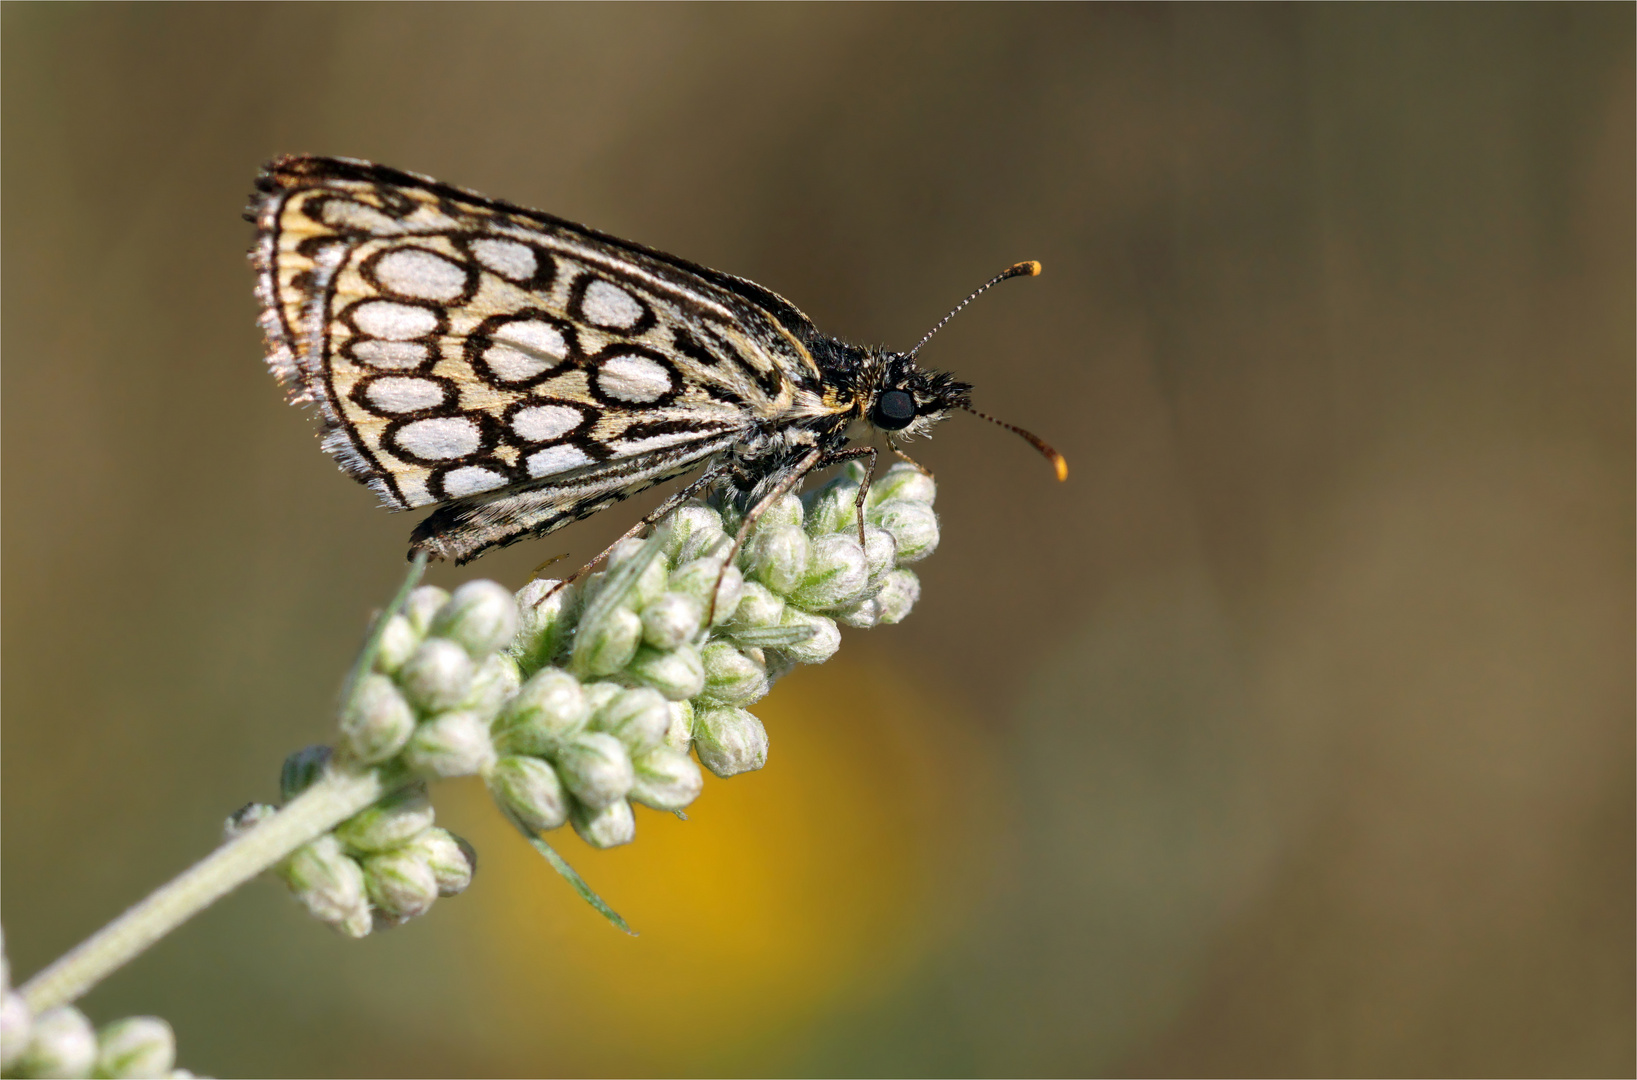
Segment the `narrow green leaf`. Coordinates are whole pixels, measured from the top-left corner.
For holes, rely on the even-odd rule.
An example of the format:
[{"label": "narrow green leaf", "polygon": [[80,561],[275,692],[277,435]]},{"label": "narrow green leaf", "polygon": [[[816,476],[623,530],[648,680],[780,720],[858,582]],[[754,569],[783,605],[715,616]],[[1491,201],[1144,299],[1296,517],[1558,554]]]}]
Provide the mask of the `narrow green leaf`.
[{"label": "narrow green leaf", "polygon": [[730,635],[736,643],[749,647],[782,647],[800,644],[814,637],[817,632],[816,628],[811,626],[757,627],[734,631]]},{"label": "narrow green leaf", "polygon": [[618,913],[614,911],[554,849],[523,823],[508,809],[502,806],[501,810],[519,832],[575,890],[581,898],[601,914],[618,929],[632,936],[639,936]]}]

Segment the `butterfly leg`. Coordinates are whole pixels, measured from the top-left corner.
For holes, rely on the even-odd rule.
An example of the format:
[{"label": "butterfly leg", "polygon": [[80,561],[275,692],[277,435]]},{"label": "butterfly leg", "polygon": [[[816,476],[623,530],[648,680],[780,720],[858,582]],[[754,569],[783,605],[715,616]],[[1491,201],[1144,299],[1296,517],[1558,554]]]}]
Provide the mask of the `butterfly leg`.
[{"label": "butterfly leg", "polygon": [[912,466],[929,479],[934,479],[934,474],[926,467],[904,453],[895,446],[890,447],[894,455]]},{"label": "butterfly leg", "polygon": [[823,467],[868,456],[869,460],[855,502],[860,549],[865,549],[864,518],[864,508],[867,495],[870,488],[878,456],[878,450],[872,446],[849,447],[831,454],[822,459],[817,467]]},{"label": "butterfly leg", "polygon": [[551,566],[569,557],[568,553],[564,552],[553,555],[535,567],[530,576],[530,581],[539,579],[544,571]]},{"label": "butterfly leg", "polygon": [[824,461],[823,451],[815,449],[798,461],[769,493],[747,512],[719,572],[703,624],[707,628],[713,624],[717,597],[728,566],[732,565],[748,534],[767,509],[801,482],[805,475]]},{"label": "butterfly leg", "polygon": [[670,513],[702,489],[718,478],[723,470],[723,466],[715,466],[706,470],[702,475],[673,494],[601,552],[560,584],[558,590],[579,579],[608,556],[623,542],[637,535]]}]

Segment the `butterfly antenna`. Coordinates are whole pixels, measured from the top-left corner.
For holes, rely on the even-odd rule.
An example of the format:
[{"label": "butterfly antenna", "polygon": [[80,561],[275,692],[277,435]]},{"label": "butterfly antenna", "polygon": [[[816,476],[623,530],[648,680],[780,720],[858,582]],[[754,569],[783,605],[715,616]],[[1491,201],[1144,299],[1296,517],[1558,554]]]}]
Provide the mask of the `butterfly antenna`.
[{"label": "butterfly antenna", "polygon": [[1030,443],[1053,464],[1058,481],[1065,481],[1068,474],[1066,459],[1057,451],[1033,433],[966,406],[960,406],[963,410],[1015,433]]},{"label": "butterfly antenna", "polygon": [[999,283],[1012,278],[1024,276],[1038,276],[1042,268],[1040,262],[1031,260],[1015,264],[990,280],[973,292],[935,325],[907,355],[912,358],[916,356],[920,348],[958,313],[986,291]]}]

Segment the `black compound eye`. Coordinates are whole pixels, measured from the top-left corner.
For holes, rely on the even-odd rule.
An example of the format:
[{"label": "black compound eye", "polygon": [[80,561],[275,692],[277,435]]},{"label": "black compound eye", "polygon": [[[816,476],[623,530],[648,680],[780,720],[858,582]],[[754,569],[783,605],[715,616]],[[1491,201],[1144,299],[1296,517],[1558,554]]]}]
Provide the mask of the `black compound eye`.
[{"label": "black compound eye", "polygon": [[876,427],[887,430],[899,430],[909,425],[915,419],[916,413],[914,398],[908,393],[901,390],[889,390],[879,395],[872,413],[872,422]]}]

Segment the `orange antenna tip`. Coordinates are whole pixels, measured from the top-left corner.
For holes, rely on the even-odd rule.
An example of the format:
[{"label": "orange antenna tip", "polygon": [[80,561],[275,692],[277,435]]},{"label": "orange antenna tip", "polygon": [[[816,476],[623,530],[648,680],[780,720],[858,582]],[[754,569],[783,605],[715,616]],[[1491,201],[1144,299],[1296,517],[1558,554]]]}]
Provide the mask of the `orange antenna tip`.
[{"label": "orange antenna tip", "polygon": [[1052,463],[1058,480],[1065,481],[1068,473],[1068,466],[1065,458],[1042,439],[1030,432],[1015,425],[1010,424],[968,406],[958,406],[975,416],[1011,431],[1027,441]]},{"label": "orange antenna tip", "polygon": [[1019,276],[1025,275],[1029,276],[1039,276],[1042,271],[1042,265],[1039,261],[1029,260],[1015,264],[1008,270],[1008,274]]}]

